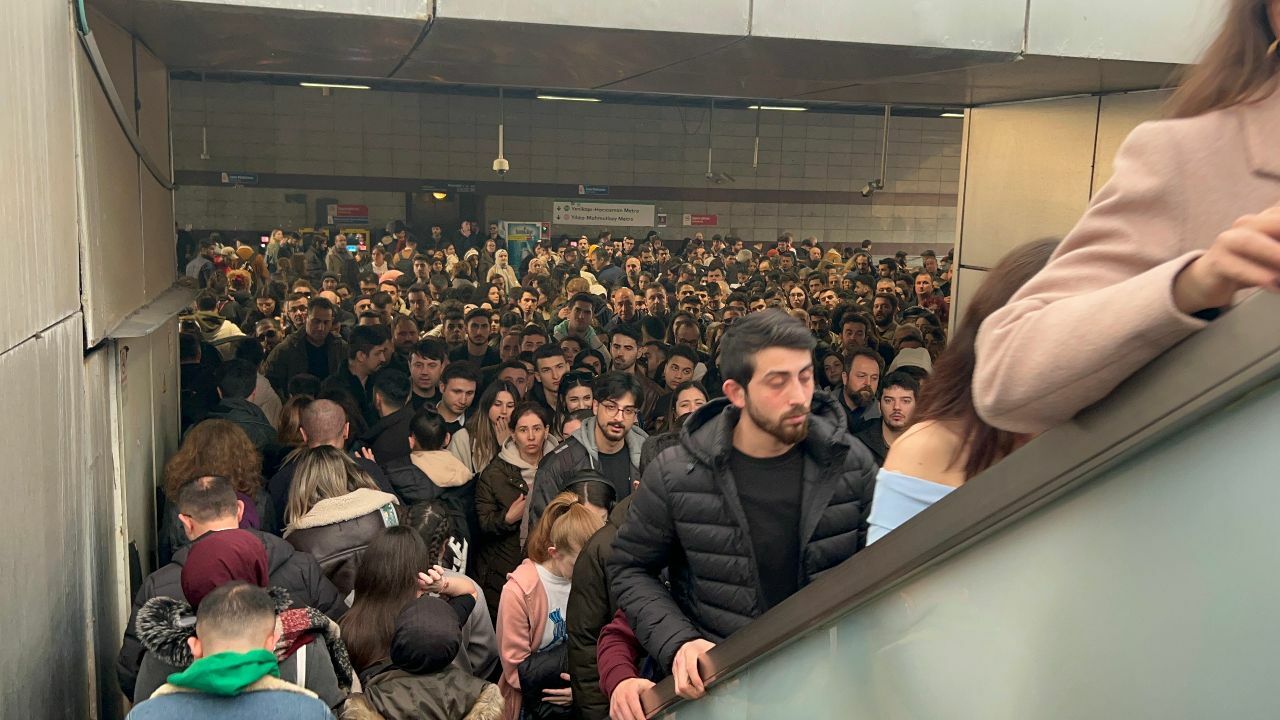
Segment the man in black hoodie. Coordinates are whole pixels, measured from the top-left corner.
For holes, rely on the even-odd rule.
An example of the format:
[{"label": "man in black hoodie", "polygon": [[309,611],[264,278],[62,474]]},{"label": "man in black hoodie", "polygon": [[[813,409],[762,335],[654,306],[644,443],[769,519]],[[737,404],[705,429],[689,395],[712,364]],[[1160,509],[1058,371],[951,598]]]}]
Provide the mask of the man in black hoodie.
[{"label": "man in black hoodie", "polygon": [[[863,548],[876,467],[866,449],[849,435],[842,411],[827,395],[814,393],[813,337],[801,322],[777,309],[754,314],[732,326],[721,345],[724,398],[709,402],[685,422],[680,444],[664,452],[647,467],[625,522],[619,529],[609,563],[611,588],[646,651],[673,673],[676,692],[687,698],[701,697],[705,688],[696,663],[710,648]],[[665,567],[669,572],[670,590],[657,576]]]},{"label": "man in black hoodie", "polygon": [[257,371],[253,364],[244,359],[234,359],[224,363],[219,370],[218,390],[220,402],[208,412],[207,418],[228,420],[241,427],[259,451],[277,440],[277,432],[261,409],[252,402],[257,380]]}]

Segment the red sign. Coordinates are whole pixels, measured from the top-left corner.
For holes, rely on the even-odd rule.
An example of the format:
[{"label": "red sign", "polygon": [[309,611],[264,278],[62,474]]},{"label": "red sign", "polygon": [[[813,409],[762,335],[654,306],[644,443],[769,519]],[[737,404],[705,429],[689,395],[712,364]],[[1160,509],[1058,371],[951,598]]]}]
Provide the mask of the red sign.
[{"label": "red sign", "polygon": [[684,226],[718,226],[718,215],[714,214],[684,214]]},{"label": "red sign", "polygon": [[367,225],[369,221],[369,206],[349,204],[334,204],[327,207],[328,224],[335,225]]}]

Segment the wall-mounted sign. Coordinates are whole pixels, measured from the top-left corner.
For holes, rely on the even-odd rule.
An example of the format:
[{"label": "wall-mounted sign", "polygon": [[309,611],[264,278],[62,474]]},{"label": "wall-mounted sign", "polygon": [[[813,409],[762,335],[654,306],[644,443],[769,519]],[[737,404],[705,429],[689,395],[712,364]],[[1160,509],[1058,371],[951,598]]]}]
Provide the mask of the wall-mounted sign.
[{"label": "wall-mounted sign", "polygon": [[668,213],[658,213],[656,216],[656,227],[664,228],[667,227],[668,219]]},{"label": "wall-mounted sign", "polygon": [[609,194],[609,187],[601,185],[584,185],[580,184],[578,187],[578,194],[584,196],[604,196]]},{"label": "wall-mounted sign", "polygon": [[327,224],[334,225],[369,225],[369,211],[368,206],[362,205],[340,204],[329,204],[327,208]]},{"label": "wall-mounted sign", "polygon": [[655,215],[655,207],[651,205],[627,203],[607,203],[564,201],[553,202],[553,224],[590,225],[629,227],[648,227],[654,225]]},{"label": "wall-mounted sign", "polygon": [[254,173],[221,172],[220,177],[221,184],[241,186],[246,185],[257,185],[258,181],[258,175]]},{"label": "wall-mounted sign", "polygon": [[687,213],[683,215],[683,225],[687,227],[700,226],[718,226],[718,215],[714,214],[689,214]]}]

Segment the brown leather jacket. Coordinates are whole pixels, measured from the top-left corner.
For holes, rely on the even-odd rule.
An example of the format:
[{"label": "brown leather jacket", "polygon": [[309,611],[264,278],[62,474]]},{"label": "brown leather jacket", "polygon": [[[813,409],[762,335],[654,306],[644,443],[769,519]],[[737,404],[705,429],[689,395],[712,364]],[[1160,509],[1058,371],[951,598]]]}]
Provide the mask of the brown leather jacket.
[{"label": "brown leather jacket", "polygon": [[357,570],[367,545],[385,528],[398,525],[400,520],[398,501],[392,494],[362,488],[346,495],[321,501],[306,514],[286,529],[284,538],[296,549],[314,556],[325,574],[345,598],[353,589]]}]

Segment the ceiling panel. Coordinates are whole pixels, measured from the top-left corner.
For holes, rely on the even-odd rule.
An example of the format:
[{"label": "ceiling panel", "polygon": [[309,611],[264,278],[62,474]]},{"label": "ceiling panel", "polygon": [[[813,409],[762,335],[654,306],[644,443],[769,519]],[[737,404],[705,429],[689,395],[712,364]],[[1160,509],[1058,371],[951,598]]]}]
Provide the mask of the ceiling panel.
[{"label": "ceiling panel", "polygon": [[619,3],[602,2],[598,0],[436,0],[437,17],[445,19],[495,21],[515,23],[557,25],[573,28],[610,28],[698,34],[749,35],[752,22],[752,0],[697,0],[696,12],[690,12],[689,0],[648,0],[625,3],[625,11],[619,12]]},{"label": "ceiling panel", "polygon": [[386,76],[413,47],[427,21],[415,18],[340,14],[164,0],[93,0],[91,5],[139,37],[172,70],[190,69],[216,71],[295,73],[322,76]]},{"label": "ceiling panel", "polygon": [[1029,56],[1010,63],[985,64],[962,69],[910,77],[887,77],[880,82],[860,84],[808,95],[807,99],[846,103],[871,102],[913,103],[943,105],[982,105],[1031,99],[1158,88],[1166,85],[1180,66],[1158,63],[1144,63],[1035,56]]},{"label": "ceiling panel", "polygon": [[[586,89],[609,85],[660,66],[687,61],[736,43],[738,37],[610,29],[589,29],[570,26],[447,19],[439,17],[424,40],[395,77],[401,79],[464,84]],[[518,43],[493,43],[494,36],[518,38]]]},{"label": "ceiling panel", "polygon": [[[978,35],[946,41],[965,49],[720,34],[575,26],[560,24],[453,18],[446,13],[477,15],[484,7],[501,16],[524,17],[532,11],[501,0],[485,0],[473,8],[440,0],[441,15],[433,23],[393,16],[361,16],[171,0],[90,0],[93,6],[137,35],[171,70],[282,77],[387,79],[413,84],[618,92],[637,95],[706,97],[860,104],[888,103],[954,107],[1076,94],[1155,88],[1164,84],[1175,67],[1171,64],[1017,55]],[[837,24],[853,22],[846,11],[805,0],[805,7]],[[757,0],[757,11],[780,12],[771,0]],[[763,29],[781,21],[756,14],[756,27]],[[713,0],[713,7],[737,8],[738,0]],[[652,0],[637,12],[658,7],[668,7],[668,0]],[[918,42],[928,44],[929,28],[921,28]],[[902,12],[919,15],[927,4]],[[682,19],[671,28],[696,26]]]},{"label": "ceiling panel", "polygon": [[1000,52],[1017,52],[1022,48],[1028,0],[914,0],[910,2],[877,2],[873,0],[754,0],[752,8],[751,32],[753,36],[892,45],[929,47]]},{"label": "ceiling panel", "polygon": [[1010,63],[1016,55],[1005,53],[864,44],[789,40],[751,37],[689,61],[670,65],[610,86],[623,91],[727,96],[751,98],[792,98],[817,97],[854,84],[883,82],[891,78],[902,78],[994,63]]}]

